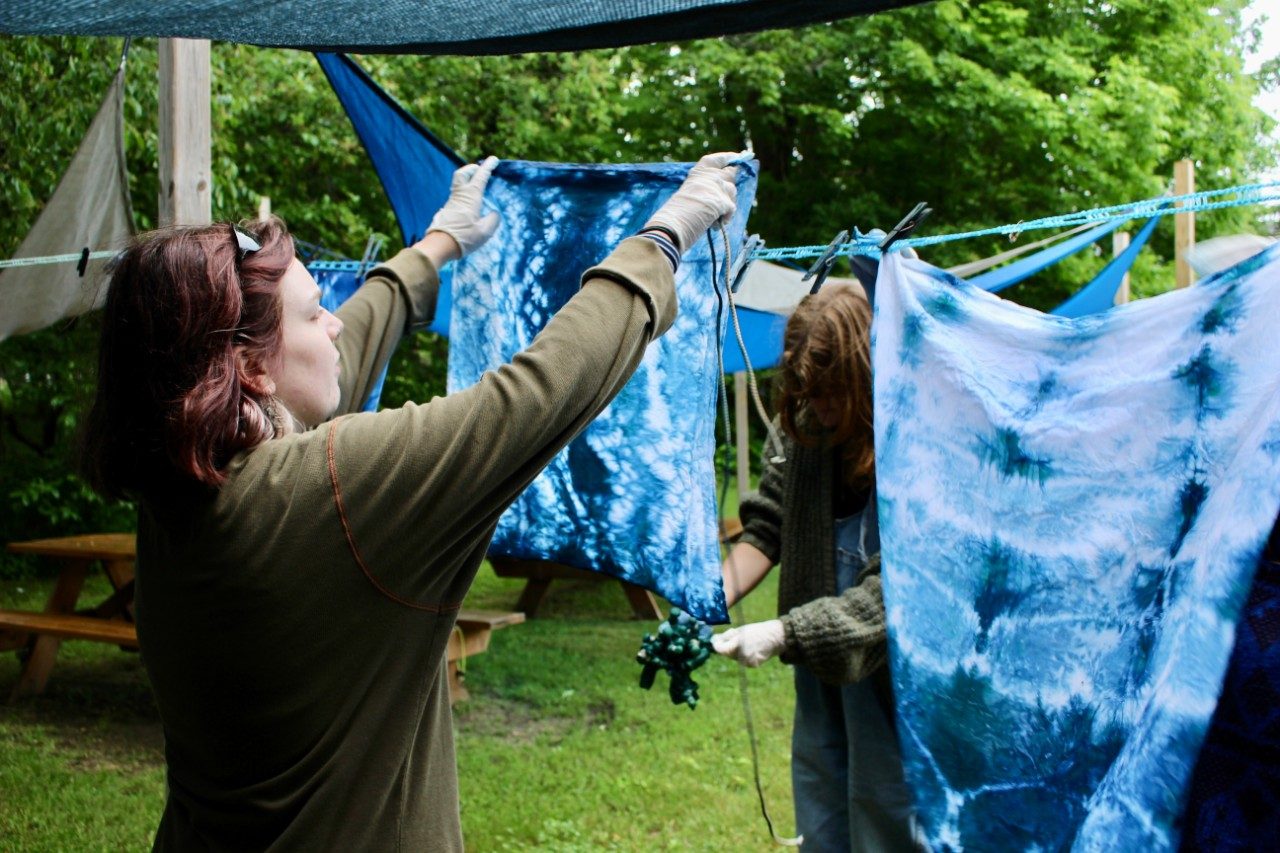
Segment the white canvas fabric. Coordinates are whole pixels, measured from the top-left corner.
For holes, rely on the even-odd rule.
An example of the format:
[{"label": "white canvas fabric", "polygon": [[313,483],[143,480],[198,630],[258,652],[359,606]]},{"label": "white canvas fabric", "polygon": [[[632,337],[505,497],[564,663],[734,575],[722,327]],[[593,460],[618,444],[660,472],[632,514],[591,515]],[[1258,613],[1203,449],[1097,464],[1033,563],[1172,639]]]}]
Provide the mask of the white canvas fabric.
[{"label": "white canvas fabric", "polygon": [[[93,252],[122,248],[133,230],[123,143],[123,71],[116,75],[99,110],[60,183],[13,257],[30,258],[70,254],[88,248]],[[100,307],[106,297],[105,260],[92,260],[81,277],[75,262],[15,267],[0,272],[0,339],[45,328],[60,320]]]}]

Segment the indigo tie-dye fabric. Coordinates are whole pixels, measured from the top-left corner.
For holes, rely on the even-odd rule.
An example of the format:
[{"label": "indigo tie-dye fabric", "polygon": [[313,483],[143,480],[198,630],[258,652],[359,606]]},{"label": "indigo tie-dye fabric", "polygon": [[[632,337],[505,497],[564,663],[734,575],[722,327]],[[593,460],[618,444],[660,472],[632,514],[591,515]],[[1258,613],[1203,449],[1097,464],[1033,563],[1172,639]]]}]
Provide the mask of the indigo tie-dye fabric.
[{"label": "indigo tie-dye fabric", "polygon": [[[717,304],[708,245],[703,240],[685,254],[676,278],[680,313],[673,327],[650,347],[635,375],[609,407],[545,469],[499,521],[489,553],[517,558],[547,560],[606,573],[657,592],[696,617],[715,624],[728,621],[719,570],[713,453],[721,330],[717,329]],[[605,258],[620,241],[636,232],[681,183],[691,164],[593,166],[503,161],[492,174],[485,203],[503,218],[496,236],[457,265],[454,274],[448,377],[449,391],[465,388],[530,344],[552,315],[579,289],[581,272]],[[738,211],[727,229],[733,253],[739,252],[756,183],[754,166],[745,164],[738,171]],[[719,232],[714,231],[716,260],[724,262]]]},{"label": "indigo tie-dye fabric", "polygon": [[1187,784],[1220,691],[1240,612],[1280,499],[1280,250],[1273,249],[1202,284],[1079,319],[1052,317],[996,298],[921,262],[891,254],[882,261],[876,294],[873,352],[878,495],[890,648],[904,760],[921,821],[934,848],[956,850],[1160,850],[1174,847]]}]

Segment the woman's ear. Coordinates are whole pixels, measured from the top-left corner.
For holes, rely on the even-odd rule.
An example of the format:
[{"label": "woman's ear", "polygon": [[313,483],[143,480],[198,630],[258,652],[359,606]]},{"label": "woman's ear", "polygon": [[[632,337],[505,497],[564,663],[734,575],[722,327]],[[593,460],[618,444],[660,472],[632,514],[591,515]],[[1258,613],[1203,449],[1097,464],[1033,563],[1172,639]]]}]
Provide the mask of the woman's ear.
[{"label": "woman's ear", "polygon": [[238,349],[236,353],[236,363],[241,385],[244,389],[259,397],[270,397],[274,395],[276,390],[276,384],[266,371],[253,359],[247,356],[244,350]]}]

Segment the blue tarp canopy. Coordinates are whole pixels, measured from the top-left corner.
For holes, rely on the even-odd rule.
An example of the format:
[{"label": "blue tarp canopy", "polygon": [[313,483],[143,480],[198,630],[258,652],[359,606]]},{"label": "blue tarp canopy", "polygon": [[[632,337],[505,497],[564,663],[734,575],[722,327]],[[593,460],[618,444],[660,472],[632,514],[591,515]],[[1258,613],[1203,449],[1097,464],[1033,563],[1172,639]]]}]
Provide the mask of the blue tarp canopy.
[{"label": "blue tarp canopy", "polygon": [[362,53],[507,54],[541,51],[562,51],[692,39],[817,23],[920,3],[916,0],[579,0],[387,0],[314,0],[266,3],[241,0],[91,0],[0,0],[0,32],[16,35],[79,35],[198,38],[267,46]]}]

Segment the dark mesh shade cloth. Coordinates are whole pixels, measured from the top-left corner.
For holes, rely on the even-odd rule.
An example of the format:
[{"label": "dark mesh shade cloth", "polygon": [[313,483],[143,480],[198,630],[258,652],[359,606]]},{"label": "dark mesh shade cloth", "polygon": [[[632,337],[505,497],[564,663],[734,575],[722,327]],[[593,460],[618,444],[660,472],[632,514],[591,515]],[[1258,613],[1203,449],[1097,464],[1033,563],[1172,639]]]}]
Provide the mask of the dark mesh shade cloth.
[{"label": "dark mesh shade cloth", "polygon": [[189,37],[269,46],[370,53],[493,54],[570,50],[688,39],[817,23],[913,4],[918,0],[672,0],[525,0],[519,3],[508,0],[387,0],[372,3],[352,0],[289,0],[268,3],[237,0],[71,0],[0,0],[0,32],[18,35],[76,35]]}]

